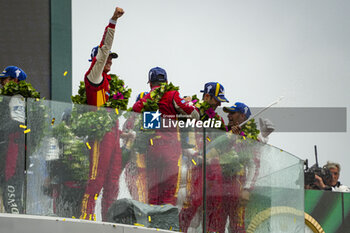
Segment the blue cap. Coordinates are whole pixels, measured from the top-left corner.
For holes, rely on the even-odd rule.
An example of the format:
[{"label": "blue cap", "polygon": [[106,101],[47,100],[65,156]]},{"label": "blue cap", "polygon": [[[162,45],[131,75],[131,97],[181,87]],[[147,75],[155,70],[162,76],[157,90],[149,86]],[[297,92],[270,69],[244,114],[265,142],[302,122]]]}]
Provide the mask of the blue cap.
[{"label": "blue cap", "polygon": [[150,92],[141,92],[137,97],[136,102],[143,98],[143,97],[149,93]]},{"label": "blue cap", "polygon": [[229,102],[224,95],[224,88],[220,83],[216,82],[208,82],[210,83],[206,83],[204,87],[204,90],[199,91],[202,92],[205,94],[209,94],[215,98],[217,100],[221,102]]},{"label": "blue cap", "polygon": [[[93,48],[91,52],[91,59],[89,59],[89,62],[92,62],[93,58],[97,56],[99,46],[97,46]],[[118,54],[110,51],[109,54],[109,56],[112,56],[112,58],[118,58]]]},{"label": "blue cap", "polygon": [[158,67],[153,67],[149,72],[149,74],[148,83],[157,82],[167,82],[167,75],[166,71],[162,68]]},{"label": "blue cap", "polygon": [[224,112],[228,113],[239,112],[245,114],[246,118],[248,119],[250,117],[251,113],[250,108],[246,105],[245,104],[240,102],[236,102],[233,106],[229,107],[225,107],[223,108]]},{"label": "blue cap", "polygon": [[0,74],[0,78],[10,77],[13,78],[18,78],[19,81],[25,80],[27,76],[25,72],[21,69],[15,66],[9,66],[5,68],[5,70],[1,73]]}]

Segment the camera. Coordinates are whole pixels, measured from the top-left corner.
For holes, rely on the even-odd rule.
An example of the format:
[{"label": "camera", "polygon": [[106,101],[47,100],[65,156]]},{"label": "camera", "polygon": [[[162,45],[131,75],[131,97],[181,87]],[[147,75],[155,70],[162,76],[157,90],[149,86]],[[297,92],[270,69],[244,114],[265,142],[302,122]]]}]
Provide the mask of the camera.
[{"label": "camera", "polygon": [[304,184],[307,185],[312,185],[316,181],[315,176],[316,175],[320,176],[325,184],[328,184],[330,181],[332,177],[330,172],[329,169],[318,167],[316,164],[311,167],[304,170]]}]

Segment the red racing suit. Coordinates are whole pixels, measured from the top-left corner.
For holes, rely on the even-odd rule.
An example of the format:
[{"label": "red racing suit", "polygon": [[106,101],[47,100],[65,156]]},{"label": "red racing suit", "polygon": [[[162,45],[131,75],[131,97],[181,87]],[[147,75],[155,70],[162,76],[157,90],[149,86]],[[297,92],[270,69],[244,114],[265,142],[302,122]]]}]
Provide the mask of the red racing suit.
[{"label": "red racing suit", "polygon": [[0,125],[0,160],[1,158],[0,167],[0,189],[2,189],[3,199],[3,203],[6,213],[21,214],[25,213],[24,192],[25,170],[25,135],[19,125],[25,124],[25,102],[20,94],[13,96],[4,98],[0,103],[3,110],[2,121]]},{"label": "red racing suit", "polygon": [[[238,233],[245,233],[245,206],[241,204],[241,194],[244,188],[251,191],[254,183],[255,183],[260,166],[259,160],[259,156],[254,148],[249,146],[247,147],[245,143],[240,143],[239,140],[246,140],[244,139],[235,139],[231,139],[225,143],[225,148],[229,150],[233,150],[239,153],[245,151],[250,153],[254,155],[250,164],[254,162],[255,166],[255,170],[254,175],[249,188],[246,183],[247,179],[247,167],[242,167],[240,171],[236,171],[235,174],[229,175],[228,174],[224,175],[220,170],[221,182],[221,188],[219,188],[222,197],[221,204],[218,203],[215,205],[219,207],[218,212],[220,215],[216,226],[215,231],[216,232],[224,233],[226,224],[227,218],[229,218],[229,232]],[[218,148],[219,154],[224,153],[226,149]],[[245,137],[244,131],[240,133],[241,136]],[[249,167],[249,171],[252,172],[252,167]]]},{"label": "red racing suit", "polygon": [[[108,209],[117,197],[119,190],[119,178],[121,171],[122,156],[120,146],[120,135],[118,119],[116,124],[103,138],[100,142],[98,141],[91,142],[90,159],[90,167],[89,178],[84,196],[82,202],[81,214],[80,218],[83,219],[96,220],[94,213],[95,201],[101,190],[103,187],[102,210],[102,220],[106,222]],[[105,29],[103,37],[98,49],[97,57],[93,58],[90,68],[85,75],[85,82],[87,101],[89,105],[101,106],[108,100],[109,94],[109,82],[111,78],[107,73],[103,72],[113,41],[115,24],[116,22],[111,19],[109,24]]]},{"label": "red racing suit", "polygon": [[[216,232],[222,221],[222,214],[220,213],[223,203],[223,178],[220,163],[218,157],[207,158],[206,173],[206,228],[207,232]],[[193,218],[203,203],[203,165],[200,165],[200,160],[197,156],[190,158],[187,178],[187,192],[186,199],[179,215],[179,221],[181,232],[187,232]],[[197,131],[191,143],[196,145],[195,151],[199,152],[200,155],[203,150],[203,142],[204,144],[203,134]],[[208,131],[206,142],[207,147],[218,133],[216,133],[211,135]],[[224,124],[222,117],[221,120]]]},{"label": "red racing suit", "polygon": [[[168,130],[157,130],[146,153],[146,164],[149,204],[153,204],[157,205],[168,204],[176,205],[177,197],[177,193],[179,189],[180,181],[180,173],[182,157],[182,150],[179,132],[177,128],[172,128]],[[177,119],[176,115],[178,114],[187,115],[198,120],[199,114],[195,107],[185,102],[179,95],[179,91],[167,91],[162,97],[158,104],[160,113],[161,113],[163,118],[170,118],[172,121]],[[136,112],[142,112],[144,102],[151,98],[151,93],[158,87],[154,87],[149,94],[134,104],[133,109]]]}]

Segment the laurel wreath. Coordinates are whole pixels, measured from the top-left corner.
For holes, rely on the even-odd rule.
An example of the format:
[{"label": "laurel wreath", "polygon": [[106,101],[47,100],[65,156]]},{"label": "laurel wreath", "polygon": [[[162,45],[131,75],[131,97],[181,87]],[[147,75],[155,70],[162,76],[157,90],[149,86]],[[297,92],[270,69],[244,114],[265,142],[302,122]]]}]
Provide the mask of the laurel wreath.
[{"label": "laurel wreath", "polygon": [[219,129],[227,131],[227,129],[221,116],[216,113],[209,103],[203,100],[199,100],[196,94],[192,96],[192,101],[197,109],[199,109],[199,111],[201,118],[199,118],[203,121],[210,119],[214,119],[217,121],[221,121],[221,126]]},{"label": "laurel wreath", "polygon": [[143,103],[143,107],[141,111],[141,112],[150,111],[157,111],[159,108],[158,104],[166,92],[173,91],[178,91],[179,89],[179,87],[175,86],[171,83],[169,84],[165,83],[161,83],[160,86],[151,92],[150,95],[151,98],[146,100],[147,101]]}]

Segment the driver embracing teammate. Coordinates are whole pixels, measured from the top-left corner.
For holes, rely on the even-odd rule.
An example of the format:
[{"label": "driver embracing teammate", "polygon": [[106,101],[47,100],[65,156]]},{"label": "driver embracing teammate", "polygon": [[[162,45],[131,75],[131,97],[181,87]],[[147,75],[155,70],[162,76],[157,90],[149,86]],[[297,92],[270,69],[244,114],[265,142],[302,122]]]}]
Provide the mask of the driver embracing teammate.
[{"label": "driver embracing teammate", "polygon": [[[113,202],[117,197],[119,189],[119,178],[121,171],[121,151],[119,142],[120,138],[119,126],[117,120],[115,127],[112,128],[110,132],[107,132],[101,141],[95,140],[91,146],[90,155],[90,165],[89,178],[82,202],[80,219],[96,220],[94,212],[95,206],[95,201],[103,187],[102,210],[102,220],[106,221],[108,209]],[[112,46],[117,19],[121,17],[124,13],[122,8],[116,7],[115,11],[106,28],[101,42],[99,46],[93,48],[91,54],[91,65],[84,78],[86,90],[87,101],[88,105],[101,106],[107,102],[109,97],[110,85],[111,76],[107,74],[111,68],[113,58],[118,58],[117,54],[110,51]]]},{"label": "driver embracing teammate", "polygon": [[[146,152],[146,165],[148,189],[148,203],[157,205],[168,204],[176,205],[177,198],[177,194],[179,187],[179,170],[181,167],[182,150],[178,128],[172,127],[173,128],[156,130],[153,137],[150,139],[149,146]],[[150,102],[154,101],[162,117],[172,120],[177,120],[177,114],[195,119],[199,119],[199,114],[196,108],[181,98],[176,88],[168,88],[173,84],[167,85],[167,74],[165,70],[159,67],[155,67],[150,70],[148,79],[150,84],[151,89],[150,93],[145,96],[134,104],[133,111],[138,112],[146,112],[145,106]]]}]

